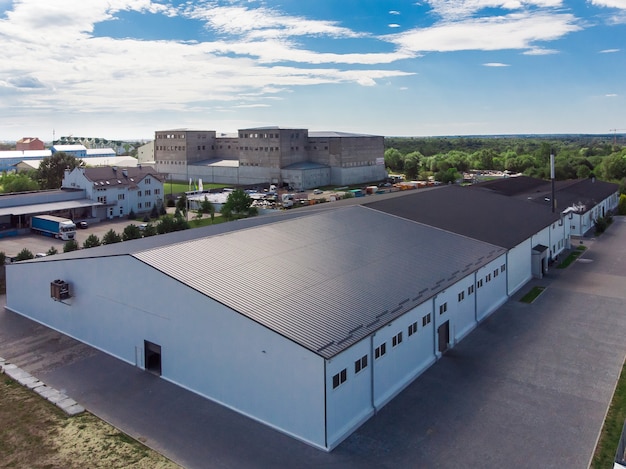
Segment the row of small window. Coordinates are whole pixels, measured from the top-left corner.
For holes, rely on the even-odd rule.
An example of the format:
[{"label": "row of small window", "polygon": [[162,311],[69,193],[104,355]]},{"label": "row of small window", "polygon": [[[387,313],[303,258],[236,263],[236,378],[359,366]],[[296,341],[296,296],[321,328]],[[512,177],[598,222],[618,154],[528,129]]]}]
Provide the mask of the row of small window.
[{"label": "row of small window", "polygon": [[[337,388],[342,384],[347,381],[347,369],[345,368],[333,376],[332,380],[333,384],[333,389]],[[368,357],[369,356],[365,355],[354,362],[354,374],[357,374],[368,366]]]},{"label": "row of small window", "polygon": [[158,151],[185,151],[185,147],[184,145],[182,146],[157,146],[156,149]]},{"label": "row of small window", "polygon": [[167,164],[178,165],[182,165],[186,163],[185,161],[175,160],[177,161],[171,161],[167,160],[165,161],[161,160],[156,162],[159,164]]},{"label": "row of small window", "polygon": [[[280,134],[276,133],[276,134],[272,133],[266,134],[268,133],[249,133],[251,134],[243,133],[239,133],[239,138],[279,138]],[[300,138],[299,132],[295,133],[291,133],[291,139],[298,138]]]},{"label": "row of small window", "polygon": [[[151,190],[145,190],[143,194],[145,196],[151,196]],[[160,189],[154,189],[154,194],[156,195],[160,195],[161,191]],[[138,191],[138,197],[141,197],[142,195],[142,191]]]},{"label": "row of small window", "polygon": [[138,203],[138,209],[147,208],[151,208],[152,206],[152,202],[147,202],[143,203],[143,208],[142,206],[142,202]]},{"label": "row of small window", "polygon": [[[333,376],[333,388],[336,388],[347,380],[347,370],[344,369]],[[368,356],[365,355],[354,362],[354,373],[357,374],[368,366]],[[374,349],[374,358],[378,359],[385,355],[387,351],[386,348],[386,342],[384,342]],[[394,336],[392,338],[392,347],[398,346],[403,340],[403,332],[399,332]],[[409,325],[407,329],[408,335],[409,337],[417,333],[418,327],[418,322],[416,321]],[[424,327],[432,321],[431,314],[429,313],[422,318],[422,323]]]},{"label": "row of small window", "polygon": [[178,138],[179,139],[183,139],[185,138],[185,134],[157,134],[157,139],[174,139]]},{"label": "row of small window", "polygon": [[[498,268],[494,269],[493,273],[487,274],[484,279],[485,282],[490,282],[493,276],[494,280],[497,276],[498,278],[499,273],[503,273],[506,269],[505,263]],[[463,301],[465,297],[465,291],[459,292],[457,297],[459,302]],[[467,289],[467,295],[469,296],[474,293],[474,285],[470,285]],[[483,279],[479,279],[476,284],[476,288],[481,288],[483,285]],[[440,314],[444,314],[440,310]]]}]

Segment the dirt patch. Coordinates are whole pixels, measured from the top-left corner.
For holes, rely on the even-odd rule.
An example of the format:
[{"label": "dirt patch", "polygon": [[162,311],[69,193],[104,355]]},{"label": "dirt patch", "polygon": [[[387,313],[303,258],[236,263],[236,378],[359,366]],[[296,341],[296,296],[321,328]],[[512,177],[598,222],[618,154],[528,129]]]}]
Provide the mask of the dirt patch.
[{"label": "dirt patch", "polygon": [[0,375],[0,468],[16,468],[27,467],[35,469],[76,468],[150,468],[167,469],[180,467],[132,438],[87,412],[77,416],[69,417],[59,409],[31,391],[4,375]]}]

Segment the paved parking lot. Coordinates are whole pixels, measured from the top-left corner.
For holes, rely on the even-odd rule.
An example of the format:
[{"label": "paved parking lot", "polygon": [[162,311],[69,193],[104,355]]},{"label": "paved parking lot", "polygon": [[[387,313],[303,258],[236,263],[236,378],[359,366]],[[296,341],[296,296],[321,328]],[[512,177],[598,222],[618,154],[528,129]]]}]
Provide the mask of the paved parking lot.
[{"label": "paved parking lot", "polygon": [[[23,248],[27,248],[34,254],[47,252],[53,245],[59,252],[63,252],[63,248],[65,241],[37,234],[28,234],[12,237],[0,238],[0,251],[4,252],[8,257],[13,257],[19,253]],[[111,229],[121,234],[126,226],[132,222],[125,218],[117,218],[97,223],[90,222],[88,229],[77,229],[76,239],[80,247],[90,234],[96,234],[101,240],[105,233]],[[133,222],[138,225],[141,222]]]}]

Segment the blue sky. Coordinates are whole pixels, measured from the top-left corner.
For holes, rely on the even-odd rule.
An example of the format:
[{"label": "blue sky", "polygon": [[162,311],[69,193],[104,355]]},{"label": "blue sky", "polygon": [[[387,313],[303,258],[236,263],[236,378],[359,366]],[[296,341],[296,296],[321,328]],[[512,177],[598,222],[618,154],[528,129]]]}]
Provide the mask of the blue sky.
[{"label": "blue sky", "polygon": [[611,129],[626,129],[626,0],[216,0],[198,1],[156,0],[0,0],[0,140],[16,140],[27,135],[49,140],[55,136],[92,136],[112,139],[153,138],[155,130],[186,127],[229,133],[241,128],[269,125],[399,136],[547,133],[609,133]]}]

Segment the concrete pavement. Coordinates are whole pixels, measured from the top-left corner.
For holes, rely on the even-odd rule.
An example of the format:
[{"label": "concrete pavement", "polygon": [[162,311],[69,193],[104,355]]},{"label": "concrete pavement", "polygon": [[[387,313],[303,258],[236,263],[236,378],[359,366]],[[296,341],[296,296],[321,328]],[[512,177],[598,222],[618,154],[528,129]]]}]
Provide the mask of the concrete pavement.
[{"label": "concrete pavement", "polygon": [[[532,281],[334,451],[323,453],[181,388],[3,309],[0,313],[0,355],[76,400],[80,405],[188,468],[321,467],[447,467],[584,468],[588,465],[626,354],[623,332],[626,327],[626,219],[617,216],[614,225],[588,248],[579,261],[564,270],[552,269],[546,278]],[[548,287],[532,305],[516,301],[535,284]]]}]

